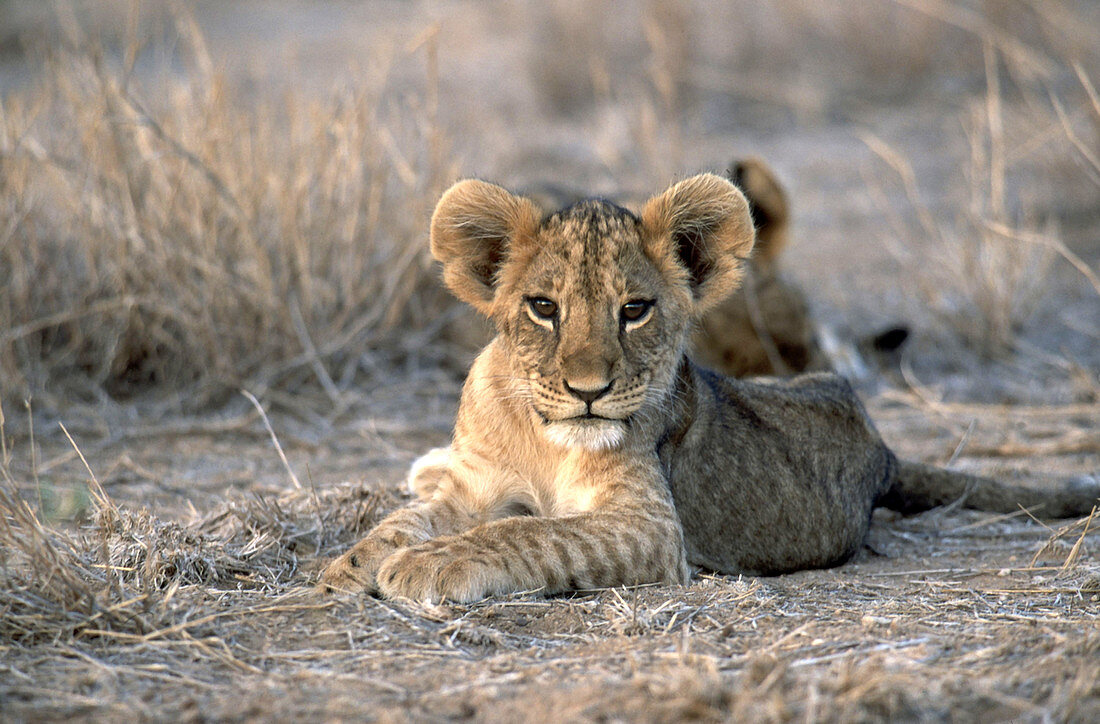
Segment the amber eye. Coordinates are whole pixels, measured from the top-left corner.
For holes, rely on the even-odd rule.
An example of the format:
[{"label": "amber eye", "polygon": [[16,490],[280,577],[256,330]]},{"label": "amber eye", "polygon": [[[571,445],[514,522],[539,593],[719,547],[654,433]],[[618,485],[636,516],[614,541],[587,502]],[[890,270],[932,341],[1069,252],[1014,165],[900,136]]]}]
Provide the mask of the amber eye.
[{"label": "amber eye", "polygon": [[557,312],[558,308],[556,303],[548,299],[540,297],[528,299],[529,307],[536,316],[543,319],[553,319]]},{"label": "amber eye", "polygon": [[629,322],[637,321],[643,318],[649,312],[653,305],[653,301],[645,300],[632,300],[623,305],[621,312],[622,319]]}]

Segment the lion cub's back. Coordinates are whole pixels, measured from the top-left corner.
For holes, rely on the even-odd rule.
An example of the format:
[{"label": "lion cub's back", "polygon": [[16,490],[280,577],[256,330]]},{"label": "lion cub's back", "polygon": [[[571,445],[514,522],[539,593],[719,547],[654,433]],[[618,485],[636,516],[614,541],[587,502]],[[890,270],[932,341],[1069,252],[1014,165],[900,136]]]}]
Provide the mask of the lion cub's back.
[{"label": "lion cub's back", "polygon": [[669,460],[671,488],[687,541],[689,561],[722,572],[778,573],[799,569],[837,565],[859,550],[865,535],[873,502],[889,484],[894,461],[847,381],[832,374],[818,373],[785,380],[750,382],[722,377],[699,369],[693,371],[698,394],[694,395],[694,421]]}]

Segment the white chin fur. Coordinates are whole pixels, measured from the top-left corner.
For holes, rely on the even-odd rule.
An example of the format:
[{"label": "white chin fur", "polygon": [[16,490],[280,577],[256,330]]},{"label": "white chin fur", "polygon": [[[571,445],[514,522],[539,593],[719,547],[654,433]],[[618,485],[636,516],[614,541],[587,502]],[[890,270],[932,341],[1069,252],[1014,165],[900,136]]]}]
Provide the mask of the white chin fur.
[{"label": "white chin fur", "polygon": [[594,451],[614,449],[621,445],[625,436],[625,423],[613,420],[595,420],[589,419],[580,421],[560,421],[548,423],[544,428],[548,439],[556,445],[567,448],[579,447]]}]

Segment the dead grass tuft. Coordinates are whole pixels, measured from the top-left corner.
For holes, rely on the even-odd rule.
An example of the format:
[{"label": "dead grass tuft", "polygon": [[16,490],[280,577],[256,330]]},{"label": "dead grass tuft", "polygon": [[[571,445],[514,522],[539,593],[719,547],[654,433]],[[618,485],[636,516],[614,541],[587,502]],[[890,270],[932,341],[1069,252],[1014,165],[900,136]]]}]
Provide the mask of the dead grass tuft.
[{"label": "dead grass tuft", "polygon": [[317,556],[335,545],[363,535],[379,519],[381,496],[361,484],[349,484],[326,490],[316,496],[304,491],[293,491],[275,498],[258,495],[227,503],[221,508],[187,525],[161,521],[147,511],[121,511],[116,520],[97,519],[97,526],[104,537],[108,566],[119,573],[121,579],[142,589],[164,590],[170,586],[197,584],[231,585],[274,589],[295,579],[300,573],[301,557],[313,565]]},{"label": "dead grass tuft", "polygon": [[91,559],[75,540],[41,524],[31,506],[20,498],[5,468],[4,480],[0,484],[0,563],[5,571],[0,583],[0,639],[26,644],[41,640],[69,639],[91,629],[140,633],[148,629],[147,621],[128,609],[145,598],[123,595],[112,568]]},{"label": "dead grass tuft", "polygon": [[394,327],[419,328],[437,300],[423,233],[431,205],[454,172],[447,159],[445,136],[436,120],[430,88],[387,91],[387,73],[394,62],[418,63],[422,49],[363,70],[364,83],[334,89],[325,101],[310,100],[290,90],[271,100],[236,87],[215,68],[195,23],[179,15],[173,35],[184,64],[182,72],[158,74],[146,88],[133,68],[151,52],[133,37],[122,61],[112,60],[96,42],[73,30],[66,43],[43,52],[46,69],[32,89],[9,92],[0,103],[0,370],[8,397],[124,395],[152,384],[163,390],[187,390],[185,406],[198,407],[248,381],[258,389],[319,382],[327,389],[348,387],[363,359]]},{"label": "dead grass tuft", "polygon": [[[43,525],[34,506],[22,498],[6,457],[0,466],[0,640],[26,645],[39,640],[71,640],[88,636],[146,636],[188,615],[168,605],[180,591],[195,593],[210,588],[271,594],[285,592],[290,585],[303,583],[302,557],[312,566],[336,546],[361,537],[396,502],[361,483],[349,483],[319,491],[295,490],[273,497],[257,494],[228,502],[208,514],[186,523],[162,520],[147,510],[132,510],[113,504],[99,488],[91,494],[94,504],[89,523],[75,535]],[[248,598],[237,603],[244,609],[256,603]]]}]

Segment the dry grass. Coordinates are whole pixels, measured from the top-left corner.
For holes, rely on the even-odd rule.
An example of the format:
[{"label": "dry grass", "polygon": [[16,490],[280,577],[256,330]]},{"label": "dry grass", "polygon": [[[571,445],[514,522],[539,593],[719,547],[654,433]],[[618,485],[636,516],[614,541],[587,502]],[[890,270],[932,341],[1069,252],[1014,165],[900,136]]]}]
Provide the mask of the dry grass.
[{"label": "dry grass", "polygon": [[[217,70],[194,23],[185,15],[176,19],[184,72],[158,76],[152,87],[142,88],[133,67],[142,59],[142,44],[132,36],[120,62],[74,28],[63,46],[49,50],[34,88],[7,94],[0,103],[0,354],[0,373],[8,402],[35,394],[58,401],[104,394],[121,395],[152,385],[163,391],[186,391],[184,406],[198,408],[245,383],[259,388],[299,386],[309,380],[336,397],[360,371],[361,361],[394,327],[419,328],[439,305],[425,248],[424,221],[444,183],[456,172],[447,164],[446,139],[431,104],[431,62],[422,91],[387,92],[387,65],[364,69],[359,86],[336,89],[322,102],[287,91],[274,101],[238,89]],[[421,63],[433,57],[430,40],[409,59],[384,59]]]},{"label": "dry grass", "polygon": [[5,459],[0,462],[0,620],[0,639],[9,645],[28,646],[46,640],[158,638],[189,629],[190,608],[175,610],[177,592],[208,588],[249,592],[249,607],[264,596],[287,592],[289,584],[302,584],[301,558],[312,565],[318,555],[330,552],[334,544],[363,535],[377,521],[383,509],[394,506],[394,500],[360,484],[348,484],[320,491],[294,491],[281,496],[254,495],[230,502],[188,523],[161,520],[149,511],[117,506],[109,499],[88,467],[94,502],[87,522],[78,533],[66,533],[42,523],[41,509],[22,499],[5,441]]},{"label": "dry grass", "polygon": [[[961,120],[970,147],[969,163],[965,170],[965,187],[970,200],[955,219],[941,219],[921,198],[916,175],[908,159],[884,140],[866,132],[862,140],[892,170],[909,205],[908,213],[892,215],[892,236],[883,240],[904,265],[919,270],[911,277],[918,302],[964,343],[985,357],[998,357],[1018,350],[1020,337],[1050,288],[1052,260],[1058,255],[1075,268],[1100,296],[1100,276],[1061,240],[1056,224],[1035,208],[1028,186],[1035,183],[1035,165],[1041,169],[1040,178],[1070,161],[1074,148],[1094,175],[1093,160],[1075,134],[1074,127],[1057,96],[1049,91],[1049,79],[1037,75],[1027,49],[1008,44],[1004,39],[987,30],[980,38],[984,53],[986,86],[983,98],[974,98]],[[1014,93],[1026,97],[1031,113],[1009,117],[1003,107],[1002,75],[1015,79]],[[1082,87],[1073,116],[1096,111],[1088,78],[1078,66]],[[871,174],[867,186],[884,210],[891,208],[880,174]],[[913,238],[933,240],[936,253],[918,258],[907,248]],[[1060,124],[1064,138],[1051,137]]]},{"label": "dry grass", "polygon": [[704,575],[684,589],[653,586],[579,593],[549,600],[525,593],[464,606],[315,598],[308,588],[314,576],[300,565],[353,540],[396,500],[361,485],[344,485],[315,494],[299,489],[271,499],[245,497],[180,525],[100,499],[95,516],[78,532],[66,533],[42,525],[33,506],[20,499],[6,464],[0,489],[0,649],[5,653],[0,698],[9,716],[60,718],[148,716],[236,718],[297,717],[487,718],[501,721],[622,718],[645,721],[749,719],[838,721],[987,715],[1002,718],[1086,720],[1100,711],[1095,627],[1100,590],[1091,517],[1048,533],[1023,518],[954,512],[878,521],[873,545],[881,553],[840,569],[763,580]]},{"label": "dry grass", "polygon": [[[852,227],[846,189],[819,194],[804,141],[832,123],[895,139],[865,116],[882,99],[917,113],[949,75],[967,135],[969,203],[946,210],[899,150],[877,146],[902,174],[901,190],[874,178],[885,207],[909,204],[900,233],[921,255],[958,241],[954,288],[923,262],[916,281],[938,285],[943,324],[992,329],[975,347],[1014,345],[1036,283],[1026,252],[1056,239],[1045,218],[1046,201],[1022,194],[1036,157],[1054,149],[1096,176],[1095,34],[1070,5],[1048,2],[977,4],[921,0],[873,3],[852,14],[812,2],[585,4],[565,0],[544,6],[455,5],[474,20],[414,18],[416,42],[358,65],[353,82],[319,94],[295,87],[255,90],[222,68],[187,15],[167,14],[171,65],[150,71],[163,48],[142,45],[138,21],[105,39],[70,22],[26,85],[0,96],[0,710],[6,720],[54,719],[705,720],[824,721],[946,719],[1093,721],[1100,719],[1100,574],[1096,515],[1043,528],[1026,517],[943,510],[912,518],[876,517],[868,551],[842,569],[757,579],[699,575],[690,586],[589,591],[550,599],[526,593],[463,606],[311,596],[317,569],[403,500],[397,480],[415,452],[444,442],[458,387],[424,344],[444,318],[424,250],[426,215],[455,168],[452,138],[497,154],[479,172],[543,180],[546,169],[514,147],[568,137],[554,179],[584,185],[590,179],[650,190],[689,170],[721,167],[748,143],[765,143],[806,198],[799,212],[835,216],[854,252],[815,272],[817,281],[859,258],[881,216]],[[936,389],[915,385],[867,400],[884,433],[903,455],[1000,475],[1094,471],[1100,408],[1089,402],[1028,407],[942,402]],[[532,88],[538,115],[445,116],[468,90],[447,84],[448,62],[529,57],[483,85]],[[451,33],[492,19],[504,39],[469,34],[470,48],[456,48]],[[848,145],[815,147],[838,181]],[[170,398],[162,405],[124,404],[139,391]],[[240,387],[272,411],[252,415]],[[468,94],[493,110],[493,94]]]}]

